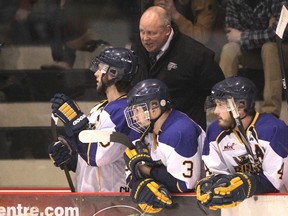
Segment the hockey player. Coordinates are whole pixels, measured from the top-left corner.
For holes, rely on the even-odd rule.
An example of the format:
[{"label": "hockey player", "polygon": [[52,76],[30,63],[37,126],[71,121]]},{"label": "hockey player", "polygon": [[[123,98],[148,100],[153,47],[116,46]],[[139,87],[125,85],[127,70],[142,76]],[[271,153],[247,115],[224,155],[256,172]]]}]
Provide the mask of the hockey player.
[{"label": "hockey player", "polygon": [[[207,177],[198,182],[196,188],[197,199],[203,205],[215,210],[221,208],[229,208],[237,205],[247,198],[260,193],[277,192],[283,189],[283,179],[284,159],[287,155],[288,143],[288,129],[284,122],[280,120],[271,114],[260,114],[255,111],[255,105],[256,87],[250,80],[244,77],[237,76],[228,78],[214,85],[211,92],[211,98],[206,102],[211,102],[216,106],[214,112],[218,119],[208,127],[202,157],[209,173]],[[233,99],[234,99],[239,115],[238,121],[231,113],[233,107],[226,101]],[[246,147],[245,143],[253,149],[251,155]]]},{"label": "hockey player", "polygon": [[155,213],[161,211],[164,207],[168,207],[172,205],[170,192],[188,192],[194,189],[196,182],[200,179],[201,157],[201,151],[205,137],[205,133],[199,125],[198,125],[185,114],[172,108],[171,101],[166,84],[159,80],[155,79],[147,79],[136,84],[128,94],[128,106],[125,110],[125,114],[128,126],[143,135],[135,144],[136,148],[132,150],[127,148],[125,152],[124,157],[127,166],[131,173],[127,178],[128,184],[131,189],[131,195],[133,202],[138,204],[143,211],[150,213]]},{"label": "hockey player", "polygon": [[64,124],[68,140],[60,136],[59,141],[50,145],[49,154],[55,165],[62,167],[62,163],[67,163],[67,167],[71,170],[76,172],[76,192],[104,192],[108,191],[119,192],[125,192],[126,186],[125,164],[123,156],[126,147],[118,143],[111,142],[107,144],[99,143],[81,143],[78,139],[79,132],[85,129],[98,130],[110,130],[120,132],[129,135],[132,130],[127,125],[124,114],[124,110],[127,106],[127,92],[131,89],[130,82],[137,70],[137,59],[133,52],[124,48],[110,48],[101,52],[98,57],[92,60],[92,65],[90,69],[93,71],[96,78],[97,90],[100,93],[105,93],[107,98],[92,108],[88,116],[86,117],[75,102],[63,94],[56,94],[51,100],[53,114],[58,117]]}]

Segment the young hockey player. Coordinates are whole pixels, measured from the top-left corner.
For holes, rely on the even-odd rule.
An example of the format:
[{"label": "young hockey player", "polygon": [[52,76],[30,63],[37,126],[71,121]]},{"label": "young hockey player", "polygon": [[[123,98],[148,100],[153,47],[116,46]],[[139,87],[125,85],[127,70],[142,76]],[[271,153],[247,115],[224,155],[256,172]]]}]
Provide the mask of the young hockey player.
[{"label": "young hockey player", "polygon": [[[283,180],[284,158],[287,157],[288,147],[288,129],[284,122],[280,120],[271,114],[260,114],[255,111],[255,107],[256,87],[249,79],[239,76],[227,78],[218,83],[212,88],[210,100],[207,100],[207,106],[209,101],[216,107],[214,112],[218,120],[212,123],[208,128],[204,145],[202,157],[210,175],[198,182],[196,188],[197,198],[201,204],[212,209],[227,208],[234,207],[247,198],[260,193],[277,192],[283,189]],[[231,101],[233,99],[236,105],[234,110]],[[238,111],[239,115],[231,115]]]},{"label": "young hockey player", "polygon": [[150,213],[155,213],[161,211],[163,207],[168,207],[172,205],[172,201],[170,196],[170,192],[188,192],[194,189],[196,182],[200,179],[201,159],[201,151],[205,137],[205,133],[199,125],[198,125],[185,114],[172,108],[171,100],[169,95],[167,86],[162,81],[155,79],[147,79],[136,84],[128,94],[128,106],[125,110],[125,114],[128,125],[137,132],[143,134],[139,141],[135,142],[135,149],[126,149],[124,157],[127,166],[131,173],[127,179],[129,185],[131,189],[131,195],[133,202],[137,203],[143,211]]},{"label": "young hockey player", "polygon": [[102,192],[106,191],[121,192],[126,185],[125,177],[125,163],[123,157],[125,146],[118,143],[112,142],[107,144],[99,143],[81,143],[78,138],[79,132],[86,129],[97,130],[110,130],[120,132],[129,135],[132,130],[127,125],[124,115],[124,110],[127,106],[127,100],[126,95],[131,87],[130,83],[137,70],[137,59],[133,52],[124,48],[110,48],[101,52],[98,57],[92,60],[92,65],[90,69],[95,73],[97,87],[97,91],[106,94],[108,100],[104,100],[92,108],[87,118],[83,113],[75,102],[63,94],[56,94],[51,100],[53,114],[58,117],[64,124],[68,140],[60,136],[59,141],[50,145],[49,152],[51,158],[56,166],[63,167],[62,163],[66,163],[69,169],[76,172],[76,192]]}]

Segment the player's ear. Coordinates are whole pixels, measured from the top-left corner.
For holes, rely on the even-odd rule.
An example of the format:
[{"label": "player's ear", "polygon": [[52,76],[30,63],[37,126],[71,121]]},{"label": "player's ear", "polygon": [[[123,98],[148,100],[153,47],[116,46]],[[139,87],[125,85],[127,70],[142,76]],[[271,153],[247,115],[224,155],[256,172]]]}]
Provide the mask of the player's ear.
[{"label": "player's ear", "polygon": [[242,107],[238,107],[238,109],[237,107],[240,119],[245,118],[243,117],[247,116],[247,110],[246,109]]},{"label": "player's ear", "polygon": [[156,107],[158,108],[150,109],[150,113],[151,119],[154,119],[160,116],[158,115],[161,115],[161,111],[160,107]]}]

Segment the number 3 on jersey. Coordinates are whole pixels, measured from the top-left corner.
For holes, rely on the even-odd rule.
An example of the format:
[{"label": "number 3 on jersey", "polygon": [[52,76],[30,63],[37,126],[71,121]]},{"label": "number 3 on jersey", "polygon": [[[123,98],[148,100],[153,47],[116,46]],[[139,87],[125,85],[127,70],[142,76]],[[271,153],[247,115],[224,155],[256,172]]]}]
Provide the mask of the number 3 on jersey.
[{"label": "number 3 on jersey", "polygon": [[187,167],[187,172],[186,173],[182,173],[185,178],[191,178],[193,174],[193,162],[191,161],[185,161],[184,160],[183,165]]}]

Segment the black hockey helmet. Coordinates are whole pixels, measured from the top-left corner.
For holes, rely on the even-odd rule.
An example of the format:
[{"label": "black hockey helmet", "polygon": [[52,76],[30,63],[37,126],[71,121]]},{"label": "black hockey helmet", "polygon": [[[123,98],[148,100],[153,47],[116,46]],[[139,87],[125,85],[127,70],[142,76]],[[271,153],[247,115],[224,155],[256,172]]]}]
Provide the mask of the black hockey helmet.
[{"label": "black hockey helmet", "polygon": [[255,110],[255,102],[257,93],[257,89],[254,83],[249,79],[244,77],[238,76],[234,76],[225,79],[219,82],[213,86],[211,91],[211,95],[210,97],[214,100],[219,99],[217,100],[221,100],[226,99],[230,97],[233,97],[237,105],[237,102],[241,101],[241,105],[245,105],[244,106],[248,113]]},{"label": "black hockey helmet", "polygon": [[108,48],[101,52],[97,57],[93,59],[91,63],[90,70],[94,72],[98,69],[98,65],[103,62],[105,66],[103,67],[101,71],[103,74],[107,74],[111,76],[113,78],[115,78],[115,82],[120,81],[130,82],[135,74],[136,74],[138,66],[138,61],[136,56],[133,51],[130,50],[125,48]]}]

